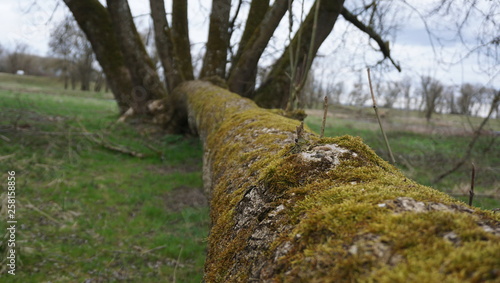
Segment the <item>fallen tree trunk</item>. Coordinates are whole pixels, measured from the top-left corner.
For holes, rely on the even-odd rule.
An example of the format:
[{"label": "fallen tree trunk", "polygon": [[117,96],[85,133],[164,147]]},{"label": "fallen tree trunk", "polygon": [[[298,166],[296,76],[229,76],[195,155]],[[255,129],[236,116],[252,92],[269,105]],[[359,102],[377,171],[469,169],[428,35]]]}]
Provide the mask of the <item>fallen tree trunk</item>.
[{"label": "fallen tree trunk", "polygon": [[208,240],[208,252],[205,268],[205,282],[352,282],[356,281],[379,282],[492,282],[500,279],[500,216],[492,213],[473,208],[431,188],[420,185],[407,178],[395,168],[380,158],[358,138],[347,136],[320,139],[307,128],[299,138],[295,132],[299,123],[257,107],[253,102],[206,82],[186,82],[176,89],[175,95],[185,98],[190,125],[201,137],[204,147],[204,185],[210,200],[212,226]]}]

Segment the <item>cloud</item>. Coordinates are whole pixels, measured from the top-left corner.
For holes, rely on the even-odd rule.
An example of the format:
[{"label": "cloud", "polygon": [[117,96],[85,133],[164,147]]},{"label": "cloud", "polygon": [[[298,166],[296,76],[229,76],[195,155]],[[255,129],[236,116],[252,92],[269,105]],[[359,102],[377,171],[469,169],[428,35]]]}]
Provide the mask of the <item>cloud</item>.
[{"label": "cloud", "polygon": [[[55,2],[44,2],[43,6],[38,5],[37,2],[28,1],[2,0],[2,4],[0,7],[0,13],[2,16],[0,19],[0,33],[2,36],[0,43],[9,49],[13,49],[19,44],[25,44],[30,46],[30,51],[44,56],[48,48],[48,41],[53,24],[57,19],[61,17],[62,13],[57,13],[51,18]],[[57,10],[63,10],[61,8]]]}]

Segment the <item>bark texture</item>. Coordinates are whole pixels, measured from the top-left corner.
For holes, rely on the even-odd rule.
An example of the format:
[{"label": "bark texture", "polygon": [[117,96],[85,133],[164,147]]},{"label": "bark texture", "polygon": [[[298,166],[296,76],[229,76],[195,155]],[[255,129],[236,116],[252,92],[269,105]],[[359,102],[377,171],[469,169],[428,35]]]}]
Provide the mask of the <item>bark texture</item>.
[{"label": "bark texture", "polygon": [[221,78],[225,78],[225,72],[227,61],[227,54],[229,43],[229,29],[228,31],[231,5],[231,0],[212,0],[212,8],[210,16],[210,22],[208,39],[206,45],[206,50],[200,75],[200,78],[204,78],[208,77],[217,76]]},{"label": "bark texture", "polygon": [[[260,59],[273,34],[287,10],[288,4],[288,0],[276,0],[271,8],[268,8],[262,20],[258,21],[249,20],[262,16],[256,12],[253,15],[250,9],[249,19],[240,43],[237,55],[233,60],[228,81],[228,86],[230,90],[246,97],[253,97],[259,59]],[[257,11],[257,8],[264,9],[260,6],[268,5],[268,1],[252,1],[252,7]],[[247,38],[249,33],[252,32],[251,37]]]},{"label": "bark texture", "polygon": [[290,58],[290,46],[293,46],[293,56],[298,65],[295,71],[295,80],[301,80],[303,76],[307,76],[308,66],[306,66],[307,59],[308,54],[312,54],[312,58],[308,61],[312,64],[312,60],[316,55],[319,48],[323,42],[331,32],[343,8],[344,0],[333,0],[329,1],[321,1],[317,21],[317,27],[315,31],[314,43],[312,45],[312,53],[309,52],[313,35],[313,30],[316,2],[312,7],[306,18],[295,35],[292,41],[278,61],[274,65],[268,76],[262,85],[257,91],[254,99],[258,105],[268,108],[275,108],[284,107],[288,102],[290,86],[291,81],[289,77],[291,73]]},{"label": "bark texture", "polygon": [[112,24],[116,35],[119,40],[119,45],[125,57],[125,62],[130,72],[134,85],[132,92],[134,103],[134,110],[139,114],[145,114],[149,112],[147,107],[148,101],[165,98],[167,94],[163,84],[156,73],[156,69],[151,59],[147,53],[134,24],[133,20],[127,0],[107,0],[108,10],[112,20]]},{"label": "bark texture", "polygon": [[190,49],[191,48],[189,39],[188,18],[188,0],[173,0],[172,27],[172,38],[174,46],[175,56],[177,64],[182,81],[190,80],[194,80],[192,60]]},{"label": "bark texture", "polygon": [[178,85],[182,82],[181,75],[176,66],[174,48],[172,40],[171,31],[166,16],[165,5],[163,0],[150,0],[151,15],[153,22],[156,48],[163,68],[168,92],[170,92]]},{"label": "bark texture", "polygon": [[262,21],[265,15],[269,8],[269,4],[270,0],[253,0],[250,4],[250,8],[247,19],[245,23],[245,28],[241,37],[237,54],[235,56],[235,62],[237,59],[241,54],[241,52],[244,48],[251,37]]},{"label": "bark texture", "polygon": [[97,59],[105,72],[109,86],[116,100],[121,114],[125,112],[131,105],[132,100],[131,95],[131,90],[133,86],[132,80],[129,72],[125,64],[124,57],[118,44],[118,41],[113,30],[110,16],[105,7],[97,0],[63,0],[72,13],[75,19],[91,44]]},{"label": "bark texture", "polygon": [[191,130],[199,133],[204,145],[204,177],[205,189],[210,196],[212,225],[208,242],[208,253],[205,270],[205,282],[462,282],[497,282],[500,278],[500,216],[473,208],[431,188],[420,185],[406,178],[395,168],[381,159],[358,138],[347,136],[320,139],[307,128],[297,140],[297,122],[258,108],[254,102],[206,82],[193,81],[182,84],[174,93],[177,97],[181,97],[187,107]]}]

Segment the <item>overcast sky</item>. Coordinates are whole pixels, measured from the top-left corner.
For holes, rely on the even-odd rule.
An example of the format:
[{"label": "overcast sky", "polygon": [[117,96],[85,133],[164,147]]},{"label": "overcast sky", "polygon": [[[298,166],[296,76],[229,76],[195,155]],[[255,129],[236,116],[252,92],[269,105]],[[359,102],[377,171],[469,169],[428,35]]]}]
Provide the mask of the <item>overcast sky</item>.
[{"label": "overcast sky", "polygon": [[[391,43],[391,49],[393,56],[401,65],[403,69],[402,73],[391,71],[387,72],[385,77],[389,79],[401,79],[405,76],[415,77],[419,75],[429,75],[437,78],[447,85],[459,85],[466,82],[477,83],[500,88],[500,79],[494,80],[480,71],[475,55],[452,66],[440,64],[440,60],[451,61],[457,61],[457,52],[463,54],[460,44],[456,42],[447,42],[444,47],[432,47],[427,33],[422,22],[414,16],[405,18],[396,37],[396,41]],[[54,25],[62,19],[67,10],[62,1],[54,0],[0,0],[0,44],[4,47],[11,50],[19,43],[27,44],[32,54],[45,55],[49,54],[48,41],[50,32]],[[336,40],[346,27],[343,20],[339,20],[335,27],[333,34],[326,40],[320,51],[321,59],[317,61],[322,74],[330,75],[337,80],[352,80],[352,76],[357,76],[348,65],[354,62],[349,56],[338,56]],[[196,50],[202,48],[207,36],[209,7],[210,0],[189,0],[190,34],[191,42]],[[361,60],[355,63],[361,70],[364,64],[363,55],[367,61],[377,62],[377,55],[367,52],[357,53],[361,49],[354,44],[365,44],[369,41],[362,35],[351,39],[353,48],[348,45],[343,52],[355,52]],[[129,0],[134,16],[145,15],[136,19],[148,23],[149,5],[147,1],[142,0]],[[278,49],[285,44],[276,39],[274,48]],[[493,73],[500,73],[500,67],[496,65]]]}]

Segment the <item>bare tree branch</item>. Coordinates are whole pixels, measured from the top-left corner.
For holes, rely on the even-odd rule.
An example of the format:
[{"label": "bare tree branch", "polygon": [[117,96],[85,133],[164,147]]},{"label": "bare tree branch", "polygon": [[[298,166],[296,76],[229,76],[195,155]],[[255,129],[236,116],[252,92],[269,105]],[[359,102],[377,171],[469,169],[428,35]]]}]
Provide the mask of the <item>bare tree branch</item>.
[{"label": "bare tree branch", "polygon": [[390,53],[389,42],[383,40],[379,34],[372,28],[359,21],[357,17],[344,7],[341,13],[344,18],[355,26],[363,32],[370,36],[371,39],[375,40],[384,56],[384,59],[389,59],[396,69],[401,73],[401,68],[399,64],[395,62]]}]

